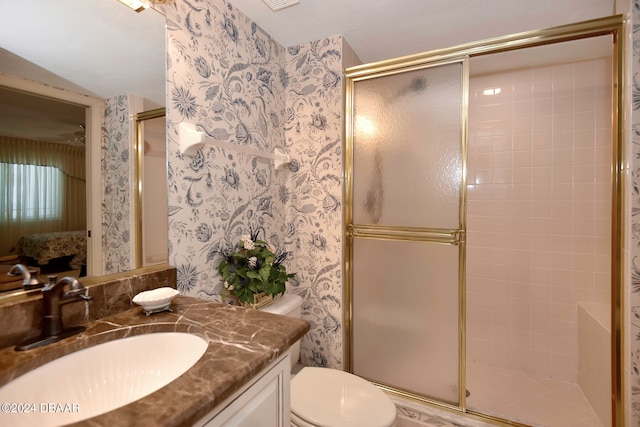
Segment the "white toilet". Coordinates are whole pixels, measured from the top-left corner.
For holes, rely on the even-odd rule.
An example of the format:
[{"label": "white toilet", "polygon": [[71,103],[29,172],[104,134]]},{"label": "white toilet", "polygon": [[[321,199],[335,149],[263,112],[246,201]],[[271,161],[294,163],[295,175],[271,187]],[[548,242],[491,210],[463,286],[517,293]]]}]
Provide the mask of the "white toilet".
[{"label": "white toilet", "polygon": [[[291,381],[291,425],[301,427],[394,427],[397,414],[395,406],[389,397],[368,381],[346,372],[327,368],[305,367],[296,374]],[[294,317],[301,318],[302,297],[286,293],[281,299],[261,309],[264,311]],[[300,350],[299,340],[290,349],[292,368],[298,362]]]}]

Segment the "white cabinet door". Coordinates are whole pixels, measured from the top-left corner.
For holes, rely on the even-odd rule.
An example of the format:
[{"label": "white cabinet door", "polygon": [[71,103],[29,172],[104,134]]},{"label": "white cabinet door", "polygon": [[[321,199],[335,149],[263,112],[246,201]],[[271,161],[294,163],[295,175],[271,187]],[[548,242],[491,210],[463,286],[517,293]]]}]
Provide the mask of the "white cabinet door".
[{"label": "white cabinet door", "polygon": [[290,358],[287,354],[260,374],[247,386],[222,405],[224,408],[214,417],[204,424],[196,423],[207,427],[289,427],[290,423],[289,407],[290,391]]}]

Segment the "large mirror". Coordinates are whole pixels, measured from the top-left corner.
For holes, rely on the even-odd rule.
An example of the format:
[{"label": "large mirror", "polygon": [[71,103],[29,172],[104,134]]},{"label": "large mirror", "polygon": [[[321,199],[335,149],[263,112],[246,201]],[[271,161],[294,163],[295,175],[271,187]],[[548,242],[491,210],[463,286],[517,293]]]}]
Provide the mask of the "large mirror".
[{"label": "large mirror", "polygon": [[[3,3],[0,7],[0,155],[0,165],[35,164],[39,170],[20,171],[21,184],[0,177],[2,213],[5,229],[0,225],[3,243],[0,247],[0,274],[16,261],[15,255],[43,273],[98,276],[144,266],[136,261],[137,238],[135,231],[140,221],[134,203],[137,199],[135,188],[131,188],[130,239],[123,239],[103,248],[103,226],[106,210],[120,202],[117,198],[105,197],[104,178],[104,149],[100,144],[105,132],[105,115],[111,113],[109,100],[126,98],[128,105],[119,119],[127,121],[132,158],[135,152],[136,113],[165,106],[165,16],[152,9],[137,13],[115,0],[62,0],[54,2],[39,0],[25,0],[20,2]],[[57,180],[65,181],[54,191],[38,192],[47,196],[29,197],[30,189],[45,181],[50,185]],[[111,249],[119,251],[118,245],[131,247],[115,266],[107,261]],[[44,175],[46,168],[58,170],[59,179]],[[63,202],[52,196],[60,191],[68,193]],[[135,171],[132,163],[129,183],[135,183]],[[6,176],[17,176],[15,170],[1,171]],[[49,160],[27,161],[24,157],[36,157]],[[25,219],[19,228],[15,222],[18,217]],[[153,263],[158,263],[161,255],[153,254]],[[166,235],[166,228],[155,232]],[[157,156],[153,161],[159,171]]]}]

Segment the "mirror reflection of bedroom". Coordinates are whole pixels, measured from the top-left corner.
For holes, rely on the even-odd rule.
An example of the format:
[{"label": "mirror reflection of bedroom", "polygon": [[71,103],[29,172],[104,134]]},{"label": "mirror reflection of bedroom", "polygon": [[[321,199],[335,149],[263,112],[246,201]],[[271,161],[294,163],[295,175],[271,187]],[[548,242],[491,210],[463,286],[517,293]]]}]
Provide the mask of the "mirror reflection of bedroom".
[{"label": "mirror reflection of bedroom", "polygon": [[[85,135],[85,108],[80,106],[0,87],[0,273],[5,273],[15,264],[20,263],[26,265],[30,271],[35,271],[41,282],[46,282],[48,275],[81,277],[86,276],[87,254],[87,241]],[[21,281],[4,274],[0,274],[0,292],[21,288]]]}]

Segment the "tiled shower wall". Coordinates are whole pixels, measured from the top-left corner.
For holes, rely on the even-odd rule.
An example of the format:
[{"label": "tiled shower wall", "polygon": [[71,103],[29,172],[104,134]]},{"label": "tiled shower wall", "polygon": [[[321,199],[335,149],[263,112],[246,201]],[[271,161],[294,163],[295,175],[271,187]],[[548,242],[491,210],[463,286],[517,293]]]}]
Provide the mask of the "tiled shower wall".
[{"label": "tiled shower wall", "polygon": [[[468,227],[467,290],[468,360],[498,366],[522,370],[539,375],[575,382],[578,370],[577,337],[577,303],[582,301],[610,303],[610,171],[611,153],[610,58],[572,63],[472,77],[470,83],[468,186]],[[484,95],[483,90],[500,87],[500,94]]]}]

